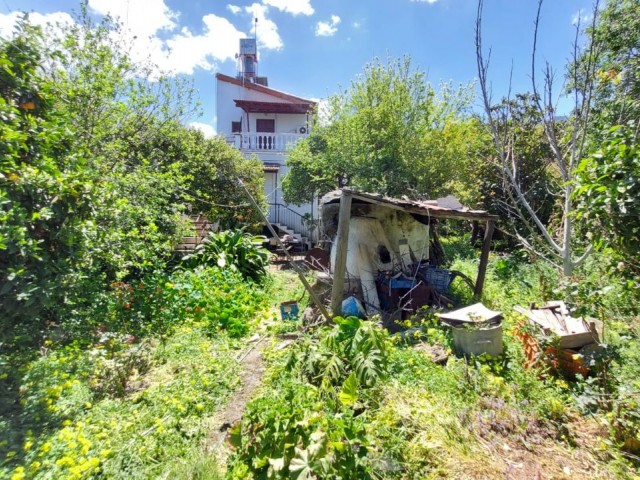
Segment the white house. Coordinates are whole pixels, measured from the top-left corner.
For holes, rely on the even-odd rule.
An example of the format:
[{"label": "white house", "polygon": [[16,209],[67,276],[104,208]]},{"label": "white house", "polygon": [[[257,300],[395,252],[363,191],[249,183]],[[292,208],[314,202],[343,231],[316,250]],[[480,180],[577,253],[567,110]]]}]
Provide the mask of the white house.
[{"label": "white house", "polygon": [[269,87],[267,77],[256,76],[257,51],[255,39],[241,39],[240,44],[240,53],[238,57],[238,71],[235,77],[225,75],[219,72],[216,76],[216,94],[217,132],[247,156],[256,155],[263,163],[265,175],[265,191],[269,204],[269,219],[271,223],[281,225],[281,229],[300,237],[312,237],[311,232],[304,217],[317,218],[316,206],[310,204],[299,206],[284,203],[281,187],[281,183],[288,170],[286,163],[287,153],[299,140],[307,136],[309,132],[311,116],[315,105],[313,101],[292,95]]}]

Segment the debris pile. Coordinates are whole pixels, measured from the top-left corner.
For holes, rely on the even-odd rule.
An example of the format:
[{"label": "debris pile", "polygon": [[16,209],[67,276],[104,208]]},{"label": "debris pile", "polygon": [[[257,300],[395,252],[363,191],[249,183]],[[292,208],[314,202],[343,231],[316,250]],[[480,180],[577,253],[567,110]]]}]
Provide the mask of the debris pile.
[{"label": "debris pile", "polygon": [[587,375],[589,368],[585,358],[593,356],[600,346],[600,336],[598,330],[601,330],[601,322],[594,319],[585,319],[581,317],[573,317],[563,301],[551,301],[539,307],[532,303],[528,309],[516,306],[515,310],[524,315],[528,320],[529,329],[522,324],[516,334],[524,346],[528,366],[538,365],[542,359],[554,369],[567,374],[576,374]]}]

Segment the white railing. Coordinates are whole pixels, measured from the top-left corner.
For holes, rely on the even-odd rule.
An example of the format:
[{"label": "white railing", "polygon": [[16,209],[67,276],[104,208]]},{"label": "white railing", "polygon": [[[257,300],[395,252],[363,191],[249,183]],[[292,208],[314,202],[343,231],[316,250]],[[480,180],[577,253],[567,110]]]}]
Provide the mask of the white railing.
[{"label": "white railing", "polygon": [[307,136],[307,134],[275,133],[238,133],[227,136],[228,143],[239,149],[249,151],[285,151],[294,147],[298,141]]}]

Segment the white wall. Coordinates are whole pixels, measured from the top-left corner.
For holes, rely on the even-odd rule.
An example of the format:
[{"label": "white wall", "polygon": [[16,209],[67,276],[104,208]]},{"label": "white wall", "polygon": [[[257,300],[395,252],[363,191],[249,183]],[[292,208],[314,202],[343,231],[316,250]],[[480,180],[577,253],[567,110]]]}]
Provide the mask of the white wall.
[{"label": "white wall", "polygon": [[276,133],[294,133],[301,126],[307,126],[307,114],[269,114],[255,113],[249,114],[249,125],[247,125],[247,114],[235,105],[234,100],[247,100],[282,103],[292,103],[292,102],[270,95],[217,79],[216,104],[216,112],[217,118],[216,131],[223,136],[231,133],[231,121],[243,121],[243,132],[256,132],[256,119],[275,119],[275,125]]}]

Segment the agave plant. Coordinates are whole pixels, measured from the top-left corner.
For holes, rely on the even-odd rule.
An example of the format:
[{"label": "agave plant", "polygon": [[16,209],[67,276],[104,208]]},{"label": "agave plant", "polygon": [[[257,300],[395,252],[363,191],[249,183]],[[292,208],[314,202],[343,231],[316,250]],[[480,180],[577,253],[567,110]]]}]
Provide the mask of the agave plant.
[{"label": "agave plant", "polygon": [[266,268],[268,261],[268,253],[261,245],[266,241],[266,237],[252,235],[243,229],[212,233],[198,245],[193,253],[184,257],[182,261],[183,266],[193,267],[200,265],[216,265],[221,268],[228,268],[237,269],[246,279],[250,279],[256,282],[261,282],[266,276]]}]

